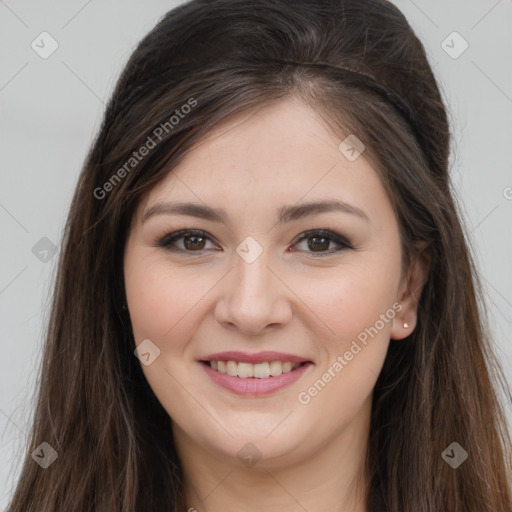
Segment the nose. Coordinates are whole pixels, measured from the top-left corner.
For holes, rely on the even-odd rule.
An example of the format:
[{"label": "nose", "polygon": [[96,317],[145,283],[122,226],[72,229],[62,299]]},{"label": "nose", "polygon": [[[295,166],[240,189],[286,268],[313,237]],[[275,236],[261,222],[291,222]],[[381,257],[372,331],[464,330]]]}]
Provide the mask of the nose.
[{"label": "nose", "polygon": [[227,328],[239,330],[243,334],[254,336],[263,334],[282,327],[292,319],[292,310],[290,298],[290,291],[279,277],[277,272],[269,267],[265,250],[254,262],[248,263],[236,254],[234,258],[234,267],[223,282],[219,298],[215,308],[215,318],[222,325]]}]

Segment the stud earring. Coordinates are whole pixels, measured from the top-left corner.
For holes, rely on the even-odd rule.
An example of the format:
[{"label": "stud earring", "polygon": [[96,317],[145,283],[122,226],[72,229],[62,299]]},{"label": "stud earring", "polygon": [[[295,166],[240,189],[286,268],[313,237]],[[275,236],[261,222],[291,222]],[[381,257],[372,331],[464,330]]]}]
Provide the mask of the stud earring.
[{"label": "stud earring", "polygon": [[403,327],[407,329],[409,326],[409,324],[405,322],[403,323]]}]

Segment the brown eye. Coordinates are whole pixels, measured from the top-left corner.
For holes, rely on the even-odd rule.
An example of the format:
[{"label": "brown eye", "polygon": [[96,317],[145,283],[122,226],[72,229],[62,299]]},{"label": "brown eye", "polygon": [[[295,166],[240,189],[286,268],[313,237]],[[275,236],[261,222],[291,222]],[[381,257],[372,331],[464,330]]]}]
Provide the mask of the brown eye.
[{"label": "brown eye", "polygon": [[205,232],[197,230],[182,230],[164,236],[158,243],[159,246],[174,252],[198,252],[207,249],[206,245],[209,241],[211,244],[211,239]]},{"label": "brown eye", "polygon": [[318,237],[314,236],[316,237],[311,237],[307,239],[308,241],[308,248],[309,248],[314,251],[324,251],[328,249],[330,241],[328,238],[324,237]]},{"label": "brown eye", "polygon": [[198,249],[200,250],[204,248],[205,243],[205,239],[203,237],[199,237],[195,235],[189,235],[191,236],[187,236],[183,237],[184,243],[184,245],[187,250],[193,250],[191,251]]},{"label": "brown eye", "polygon": [[[303,234],[296,243],[297,246],[304,241],[306,241],[306,249],[299,249],[317,256],[327,256],[346,249],[352,249],[351,244],[346,239],[334,232],[326,230],[317,230],[313,231],[309,231]],[[329,249],[331,243],[339,247]]]}]

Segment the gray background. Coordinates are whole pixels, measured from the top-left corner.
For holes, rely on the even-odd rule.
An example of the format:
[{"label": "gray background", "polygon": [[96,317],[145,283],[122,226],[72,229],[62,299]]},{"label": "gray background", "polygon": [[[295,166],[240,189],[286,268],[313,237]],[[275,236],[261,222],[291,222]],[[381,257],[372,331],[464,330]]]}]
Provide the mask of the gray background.
[{"label": "gray background", "polygon": [[[87,150],[99,126],[104,106],[122,66],[135,45],[165,12],[182,2],[161,1],[79,0],[46,2],[31,0],[0,0],[0,55],[2,64],[0,76],[1,130],[0,234],[2,241],[0,272],[1,349],[0,370],[0,483],[0,508],[4,510],[21,461],[18,455],[23,447],[31,418],[37,366],[42,352],[42,333],[56,260],[51,251],[52,244],[58,245],[75,182]],[[491,326],[495,335],[498,354],[512,382],[512,273],[511,268],[512,162],[512,0],[506,0],[395,0],[425,45],[448,104],[454,134],[452,171],[462,218],[486,288]],[[58,43],[58,49],[45,60],[30,47],[33,41],[41,46],[39,35],[46,30]],[[460,56],[465,44],[453,31],[458,32],[469,46]],[[45,52],[51,47],[46,39]]]}]

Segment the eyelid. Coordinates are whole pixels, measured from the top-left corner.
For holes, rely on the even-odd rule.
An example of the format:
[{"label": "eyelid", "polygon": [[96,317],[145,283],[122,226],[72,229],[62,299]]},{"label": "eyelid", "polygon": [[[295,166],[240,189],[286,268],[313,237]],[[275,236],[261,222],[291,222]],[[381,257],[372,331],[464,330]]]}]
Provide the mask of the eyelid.
[{"label": "eyelid", "polygon": [[218,245],[214,237],[202,230],[198,229],[184,229],[168,233],[158,240],[157,244],[161,247],[178,252],[184,252],[188,253],[199,252],[201,251],[188,251],[181,249],[176,248],[168,249],[172,242],[179,240],[188,236],[196,236],[207,239],[213,242]]},{"label": "eyelid", "polygon": [[312,229],[302,233],[294,240],[293,245],[295,245],[309,238],[320,237],[326,238],[338,246],[336,248],[318,252],[310,251],[302,251],[298,249],[294,249],[290,252],[304,252],[314,258],[328,257],[347,250],[352,250],[354,249],[351,243],[344,237],[335,231],[328,229]]},{"label": "eyelid", "polygon": [[341,246],[348,248],[352,248],[351,244],[346,238],[334,231],[327,229],[311,229],[313,230],[308,230],[302,233],[295,239],[294,244],[308,238],[314,237],[315,235],[320,237],[323,236],[330,239],[334,242]]}]

